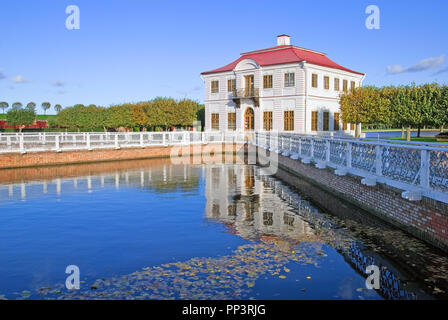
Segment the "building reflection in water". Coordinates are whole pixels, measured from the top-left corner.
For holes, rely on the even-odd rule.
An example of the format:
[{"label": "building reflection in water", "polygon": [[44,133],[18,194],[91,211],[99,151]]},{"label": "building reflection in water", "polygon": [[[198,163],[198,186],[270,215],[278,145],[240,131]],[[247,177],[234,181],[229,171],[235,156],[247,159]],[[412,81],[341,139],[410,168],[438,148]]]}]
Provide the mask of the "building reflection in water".
[{"label": "building reflection in water", "polygon": [[[237,166],[227,165],[206,167],[206,216],[210,219],[224,223],[230,232],[237,234],[245,239],[277,240],[274,242],[283,246],[287,244],[296,244],[305,241],[317,249],[325,243],[335,248],[356,271],[366,277],[365,271],[368,265],[378,265],[381,273],[379,294],[388,299],[417,299],[416,295],[412,289],[414,284],[401,281],[404,277],[393,265],[374,252],[366,249],[360,241],[345,232],[326,214],[320,213],[318,209],[296,192],[280,181],[268,175],[263,174],[262,168],[241,165]],[[291,249],[286,245],[286,249]],[[411,291],[406,290],[411,287]]]}]

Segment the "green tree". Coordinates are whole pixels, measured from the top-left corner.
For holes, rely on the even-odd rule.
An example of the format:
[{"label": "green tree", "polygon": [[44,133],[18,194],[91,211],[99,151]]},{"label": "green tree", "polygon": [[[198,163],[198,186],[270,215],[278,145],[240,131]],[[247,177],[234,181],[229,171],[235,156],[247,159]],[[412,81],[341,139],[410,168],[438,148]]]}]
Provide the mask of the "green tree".
[{"label": "green tree", "polygon": [[18,102],[14,102],[12,105],[12,109],[18,110],[16,109],[21,109],[23,105],[21,104],[23,103]]},{"label": "green tree", "polygon": [[29,102],[26,106],[25,108],[29,110],[32,110],[34,113],[36,109],[36,103],[32,102]]},{"label": "green tree", "polygon": [[60,104],[56,104],[55,106],[54,104],[54,108],[57,113],[58,113],[62,110],[62,106]]},{"label": "green tree", "polygon": [[21,132],[24,125],[28,125],[32,124],[35,120],[36,115],[35,115],[34,111],[26,109],[12,109],[7,112],[6,117],[8,125],[19,126],[19,131]]},{"label": "green tree", "polygon": [[389,107],[390,101],[382,94],[380,90],[375,87],[369,86],[365,87],[359,87],[351,89],[350,91],[341,95],[340,100],[341,109],[343,121],[356,124],[355,134],[356,138],[360,136],[359,128],[361,123],[368,124],[381,123],[385,123],[390,115],[390,111]]},{"label": "green tree", "polygon": [[9,105],[8,103],[3,101],[4,102],[0,102],[0,107],[2,110],[3,114],[4,114],[6,109],[10,106]]},{"label": "green tree", "polygon": [[117,130],[121,127],[123,127],[127,129],[132,127],[132,122],[131,117],[130,110],[128,105],[116,105],[108,108],[106,113],[105,122],[105,126],[109,128],[113,128]]},{"label": "green tree", "polygon": [[46,111],[51,107],[51,104],[48,102],[43,102],[41,105],[41,106],[44,111],[44,115],[46,115]]}]

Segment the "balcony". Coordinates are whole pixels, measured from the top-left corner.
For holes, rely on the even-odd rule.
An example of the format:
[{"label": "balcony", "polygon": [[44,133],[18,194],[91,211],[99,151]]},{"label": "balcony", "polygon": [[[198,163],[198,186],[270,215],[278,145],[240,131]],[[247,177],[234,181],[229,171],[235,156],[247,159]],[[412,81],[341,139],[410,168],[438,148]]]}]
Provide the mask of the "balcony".
[{"label": "balcony", "polygon": [[238,108],[240,107],[241,103],[241,99],[250,99],[254,102],[254,106],[257,107],[259,106],[259,90],[258,88],[254,88],[248,87],[250,88],[246,88],[237,90],[233,90],[233,95],[232,100],[234,101]]}]

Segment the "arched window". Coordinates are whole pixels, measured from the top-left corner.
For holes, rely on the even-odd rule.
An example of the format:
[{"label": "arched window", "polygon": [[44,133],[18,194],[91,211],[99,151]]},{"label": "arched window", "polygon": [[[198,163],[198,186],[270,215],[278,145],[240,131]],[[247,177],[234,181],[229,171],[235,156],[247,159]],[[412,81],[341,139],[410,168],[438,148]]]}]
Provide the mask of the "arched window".
[{"label": "arched window", "polygon": [[254,110],[250,107],[246,109],[244,118],[245,120],[245,130],[254,130]]}]

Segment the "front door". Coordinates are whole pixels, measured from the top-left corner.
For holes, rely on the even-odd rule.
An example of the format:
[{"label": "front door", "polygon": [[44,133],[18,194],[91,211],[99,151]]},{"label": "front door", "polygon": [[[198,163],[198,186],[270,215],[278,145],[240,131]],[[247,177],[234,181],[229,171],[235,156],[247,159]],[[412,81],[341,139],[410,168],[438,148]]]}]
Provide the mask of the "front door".
[{"label": "front door", "polygon": [[245,130],[254,130],[254,111],[252,108],[248,107],[245,112],[245,117],[244,115],[245,123]]}]

